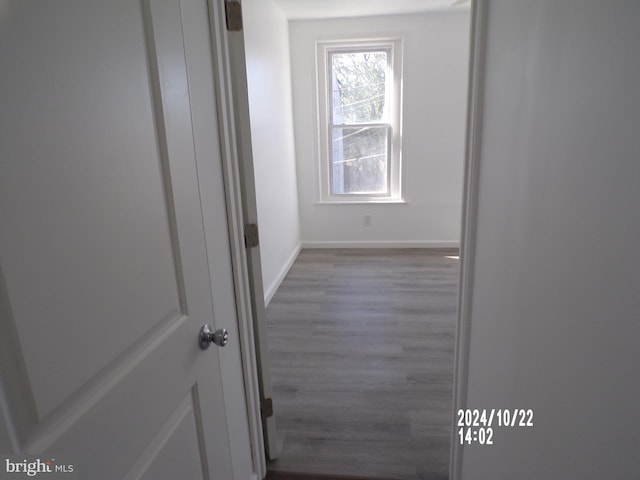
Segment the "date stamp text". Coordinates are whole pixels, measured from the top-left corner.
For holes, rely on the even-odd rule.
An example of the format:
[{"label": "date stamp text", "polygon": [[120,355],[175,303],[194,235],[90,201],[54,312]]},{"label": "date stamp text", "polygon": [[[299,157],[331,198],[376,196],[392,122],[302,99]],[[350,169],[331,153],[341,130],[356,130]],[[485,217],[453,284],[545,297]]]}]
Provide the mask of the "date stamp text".
[{"label": "date stamp text", "polygon": [[494,445],[494,430],[497,428],[529,428],[534,426],[534,413],[532,409],[522,409],[518,408],[510,409],[460,409],[457,413],[458,440],[461,445]]}]

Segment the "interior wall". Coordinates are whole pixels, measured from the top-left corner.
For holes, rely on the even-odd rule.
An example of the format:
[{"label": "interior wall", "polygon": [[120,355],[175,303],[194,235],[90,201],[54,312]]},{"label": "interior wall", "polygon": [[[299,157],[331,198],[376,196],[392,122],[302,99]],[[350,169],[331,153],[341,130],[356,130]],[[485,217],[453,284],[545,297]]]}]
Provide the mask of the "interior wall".
[{"label": "interior wall", "polygon": [[637,297],[640,290],[640,223],[638,219],[640,164],[639,120],[640,46],[640,3],[630,1],[558,0],[480,2],[488,7],[484,109],[480,141],[476,237],[469,339],[468,408],[533,408],[534,428],[496,428],[492,446],[465,446],[461,479],[566,479],[637,478],[640,406],[640,305]]},{"label": "interior wall", "polygon": [[[449,13],[439,12],[424,14],[321,20],[290,20],[290,37],[299,203],[303,246],[458,246],[461,210],[465,122],[466,114],[469,14],[468,8]],[[318,40],[356,34],[368,35],[377,33],[397,35],[404,37],[403,126],[402,159],[404,166],[404,204],[378,204],[336,205],[318,204],[317,124],[315,109],[316,95],[315,44]],[[365,226],[364,215],[370,215],[371,225]]]},{"label": "interior wall", "polygon": [[300,229],[293,130],[288,21],[279,7],[270,0],[243,0],[243,13],[252,144],[259,228],[263,282],[267,304],[298,252],[300,247]]}]

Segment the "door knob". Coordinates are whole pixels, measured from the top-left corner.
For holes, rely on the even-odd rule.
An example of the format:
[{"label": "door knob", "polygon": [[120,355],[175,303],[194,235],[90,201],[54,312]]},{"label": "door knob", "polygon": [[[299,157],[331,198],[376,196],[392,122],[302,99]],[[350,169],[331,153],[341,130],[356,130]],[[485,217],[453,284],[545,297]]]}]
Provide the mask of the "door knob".
[{"label": "door knob", "polygon": [[227,344],[228,340],[228,334],[227,330],[223,328],[219,329],[214,332],[210,324],[205,324],[200,331],[199,338],[199,342],[200,348],[204,350],[208,349],[212,342],[218,346],[223,347]]}]

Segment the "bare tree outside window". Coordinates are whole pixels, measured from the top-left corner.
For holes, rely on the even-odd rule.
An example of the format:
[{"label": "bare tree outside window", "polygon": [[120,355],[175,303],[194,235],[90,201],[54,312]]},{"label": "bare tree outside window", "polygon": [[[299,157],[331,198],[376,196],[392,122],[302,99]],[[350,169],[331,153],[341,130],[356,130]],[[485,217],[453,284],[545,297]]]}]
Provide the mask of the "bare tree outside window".
[{"label": "bare tree outside window", "polygon": [[388,101],[389,90],[388,82],[389,58],[388,51],[372,51],[342,52],[332,52],[330,56],[332,115],[331,121],[332,185],[333,194],[389,194],[389,146],[391,130],[389,122]]}]

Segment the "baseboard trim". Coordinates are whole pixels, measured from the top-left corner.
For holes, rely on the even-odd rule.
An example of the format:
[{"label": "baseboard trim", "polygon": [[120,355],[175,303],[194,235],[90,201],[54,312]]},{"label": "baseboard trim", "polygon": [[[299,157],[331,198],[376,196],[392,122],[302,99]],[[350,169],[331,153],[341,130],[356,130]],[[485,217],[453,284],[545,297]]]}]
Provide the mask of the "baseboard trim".
[{"label": "baseboard trim", "polygon": [[306,241],[302,242],[302,248],[365,248],[460,248],[460,240],[443,240],[441,241]]},{"label": "baseboard trim", "polygon": [[363,248],[431,248],[435,249],[440,248],[460,248],[460,241],[456,240],[444,240],[442,241],[306,241],[299,243],[293,251],[275,279],[268,288],[264,288],[264,298],[265,306],[268,306],[302,249]]},{"label": "baseboard trim", "polygon": [[276,278],[269,287],[264,290],[264,299],[265,307],[268,306],[271,300],[277,291],[286,276],[291,268],[301,250],[302,246],[300,242],[295,248],[289,257],[287,261],[280,271]]}]

